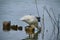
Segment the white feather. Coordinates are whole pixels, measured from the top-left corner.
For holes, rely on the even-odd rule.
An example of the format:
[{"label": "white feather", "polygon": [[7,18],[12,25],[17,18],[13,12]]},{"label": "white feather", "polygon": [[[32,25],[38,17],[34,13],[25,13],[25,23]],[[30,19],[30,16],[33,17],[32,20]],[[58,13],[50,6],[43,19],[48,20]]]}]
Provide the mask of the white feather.
[{"label": "white feather", "polygon": [[23,16],[20,20],[21,20],[29,24],[30,25],[35,25],[33,26],[38,27],[38,21],[36,17],[31,15],[27,15]]}]

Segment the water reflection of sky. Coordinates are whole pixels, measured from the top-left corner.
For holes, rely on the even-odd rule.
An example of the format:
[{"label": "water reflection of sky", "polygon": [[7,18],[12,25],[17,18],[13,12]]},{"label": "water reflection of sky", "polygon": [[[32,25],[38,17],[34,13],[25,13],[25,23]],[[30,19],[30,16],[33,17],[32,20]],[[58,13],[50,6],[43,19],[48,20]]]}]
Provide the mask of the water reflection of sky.
[{"label": "water reflection of sky", "polygon": [[[13,26],[14,23],[15,24],[23,26],[23,27],[26,26],[26,23],[25,23],[21,21],[19,21],[19,17],[20,18],[23,16],[31,13],[33,15],[37,16],[37,14],[35,6],[34,0],[0,0],[0,40],[19,40],[23,39],[27,37],[26,33],[23,31],[25,30],[21,31],[12,31],[12,30],[9,32],[3,32],[2,29],[2,25],[3,21],[11,21]],[[43,6],[47,6],[48,10],[50,7],[54,9],[55,15],[57,18],[57,14],[60,13],[60,0],[38,0],[37,3],[38,1],[38,6],[39,10],[38,8],[41,18],[42,17],[43,11]],[[45,40],[48,40],[52,32],[53,27],[52,26],[51,22],[47,13],[44,11],[45,17],[45,26],[48,31],[48,33],[45,32]],[[41,34],[39,34],[38,40],[41,40]],[[52,13],[51,12],[50,10],[50,12],[52,16],[53,17]],[[47,38],[47,36],[48,36],[48,37]]]}]

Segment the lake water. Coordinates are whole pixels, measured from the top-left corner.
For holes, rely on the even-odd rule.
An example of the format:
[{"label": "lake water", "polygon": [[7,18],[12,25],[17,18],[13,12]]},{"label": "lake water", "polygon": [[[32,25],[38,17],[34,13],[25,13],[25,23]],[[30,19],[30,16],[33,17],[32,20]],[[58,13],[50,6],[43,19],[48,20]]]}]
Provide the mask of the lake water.
[{"label": "lake water", "polygon": [[[26,15],[31,14],[35,16],[38,16],[37,11],[36,13],[35,0],[0,0],[0,40],[32,40],[34,39],[29,39],[27,34],[26,33],[24,29],[27,24],[19,20],[22,16]],[[52,0],[51,1],[47,0],[49,1],[45,0],[40,0],[36,1],[38,2],[38,8],[40,15],[41,19],[44,12],[45,23],[44,21],[45,26],[45,30],[44,35],[45,33],[44,38],[44,40],[49,40],[53,40],[54,36],[55,35],[52,35],[53,30],[52,32],[53,28],[53,27],[50,19],[46,11],[43,11],[43,6],[47,6],[48,10],[50,7],[54,9],[55,15],[57,19],[57,17],[58,15],[56,14],[60,13],[60,1],[58,0],[59,1],[55,0],[52,1]],[[23,26],[23,30],[21,31],[17,30],[19,31],[10,30],[9,32],[4,32],[3,29],[3,22],[5,21],[11,21],[11,25],[14,25]],[[33,40],[42,40],[42,33],[37,33],[36,37],[37,38]],[[52,17],[53,17],[53,15],[51,11],[49,11]],[[41,26],[41,25],[40,24],[40,26]],[[57,31],[57,30],[56,29],[56,31]],[[51,38],[52,36],[52,39]]]}]

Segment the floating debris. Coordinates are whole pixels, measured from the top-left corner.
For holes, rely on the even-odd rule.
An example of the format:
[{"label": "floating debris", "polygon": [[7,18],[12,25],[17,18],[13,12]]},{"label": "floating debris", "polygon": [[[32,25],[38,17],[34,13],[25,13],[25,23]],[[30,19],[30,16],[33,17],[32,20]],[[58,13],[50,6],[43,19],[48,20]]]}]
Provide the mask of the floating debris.
[{"label": "floating debris", "polygon": [[4,21],[3,24],[3,31],[10,31],[10,29],[11,21]]}]

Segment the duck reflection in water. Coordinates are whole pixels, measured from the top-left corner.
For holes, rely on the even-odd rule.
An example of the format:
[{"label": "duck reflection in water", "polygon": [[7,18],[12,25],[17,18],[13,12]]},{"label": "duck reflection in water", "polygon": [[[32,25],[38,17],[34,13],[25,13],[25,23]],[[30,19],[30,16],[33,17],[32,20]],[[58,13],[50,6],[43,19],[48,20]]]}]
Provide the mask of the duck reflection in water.
[{"label": "duck reflection in water", "polygon": [[[25,29],[26,34],[30,35],[24,39],[21,40],[38,40],[38,36],[41,31],[41,27],[40,30],[35,33],[35,28],[31,26],[26,26]],[[10,29],[17,31],[17,30],[21,30],[22,32],[22,26],[17,27],[19,26],[17,25],[11,25],[11,22],[3,22],[3,31],[10,31]]]},{"label": "duck reflection in water", "polygon": [[3,31],[10,31],[11,29],[17,31],[18,30],[22,31],[23,27],[22,29],[22,26],[15,25],[11,25],[11,21],[4,21],[3,24]]},{"label": "duck reflection in water", "polygon": [[34,28],[30,26],[26,26],[25,29],[26,34],[30,35],[24,39],[21,40],[38,40],[38,36],[41,31],[42,30],[40,30],[35,33],[35,29]]},{"label": "duck reflection in water", "polygon": [[3,24],[3,31],[10,31],[10,29],[11,21],[4,21]]}]

